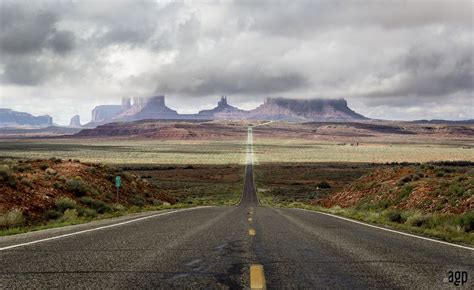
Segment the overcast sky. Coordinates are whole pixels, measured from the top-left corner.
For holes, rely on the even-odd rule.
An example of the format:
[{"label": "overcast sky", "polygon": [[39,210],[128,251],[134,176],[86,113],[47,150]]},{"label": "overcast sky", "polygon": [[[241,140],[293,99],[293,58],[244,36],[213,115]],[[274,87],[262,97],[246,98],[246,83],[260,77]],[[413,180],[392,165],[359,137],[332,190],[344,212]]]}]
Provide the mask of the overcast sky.
[{"label": "overcast sky", "polygon": [[91,108],[100,104],[119,104],[122,96],[147,96],[164,93],[168,105],[182,113],[192,113],[215,105],[220,95],[227,95],[230,103],[245,109],[252,109],[261,103],[265,97],[320,98],[345,98],[353,109],[369,117],[391,119],[465,119],[474,118],[474,70],[473,66],[474,36],[474,2],[453,0],[439,1],[278,1],[274,0],[165,2],[161,1],[8,1],[0,0],[0,106],[39,115],[50,114],[58,124],[66,124],[74,114],[80,114],[83,123],[89,121]]}]

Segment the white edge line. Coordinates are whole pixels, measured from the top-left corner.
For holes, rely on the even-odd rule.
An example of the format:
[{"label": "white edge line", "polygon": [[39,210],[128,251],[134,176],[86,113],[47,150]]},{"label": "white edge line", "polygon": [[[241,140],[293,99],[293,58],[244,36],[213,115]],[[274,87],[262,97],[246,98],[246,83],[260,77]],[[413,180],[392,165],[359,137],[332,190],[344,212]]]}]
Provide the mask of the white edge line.
[{"label": "white edge line", "polygon": [[42,239],[34,241],[17,244],[0,248],[0,251],[2,251],[29,245],[58,239],[71,236],[104,229],[132,223],[139,221],[156,217],[170,214],[180,212],[202,208],[206,208],[208,206],[201,206],[197,207],[174,210],[162,213],[147,216],[126,221],[109,225],[80,231],[61,235]]},{"label": "white edge line", "polygon": [[434,239],[429,238],[411,234],[403,232],[374,225],[362,222],[347,218],[328,213],[312,210],[297,208],[290,208],[315,213],[321,214],[337,218],[347,221],[355,223],[382,230],[399,234],[420,239],[429,241],[460,248],[469,250],[474,251],[474,248],[455,244]]}]

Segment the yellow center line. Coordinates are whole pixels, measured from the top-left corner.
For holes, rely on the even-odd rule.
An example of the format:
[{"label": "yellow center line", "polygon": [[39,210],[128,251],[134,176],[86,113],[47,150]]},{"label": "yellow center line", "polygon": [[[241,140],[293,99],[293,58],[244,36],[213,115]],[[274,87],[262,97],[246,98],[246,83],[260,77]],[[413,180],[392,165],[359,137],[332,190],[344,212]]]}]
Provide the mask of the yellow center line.
[{"label": "yellow center line", "polygon": [[252,222],[252,218],[250,216],[248,219],[249,222]]},{"label": "yellow center line", "polygon": [[249,235],[251,236],[255,236],[256,234],[256,233],[255,229],[249,229]]},{"label": "yellow center line", "polygon": [[252,264],[250,267],[250,288],[253,289],[266,289],[266,283],[264,273],[263,266],[259,264]]}]

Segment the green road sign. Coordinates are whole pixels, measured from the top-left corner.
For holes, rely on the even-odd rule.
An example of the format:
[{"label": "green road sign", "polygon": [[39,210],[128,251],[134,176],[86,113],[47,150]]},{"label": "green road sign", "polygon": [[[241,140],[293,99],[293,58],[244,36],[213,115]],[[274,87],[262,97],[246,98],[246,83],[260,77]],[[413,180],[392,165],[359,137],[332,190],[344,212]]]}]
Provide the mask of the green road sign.
[{"label": "green road sign", "polygon": [[118,189],[121,185],[121,177],[120,176],[116,176],[115,183],[115,184]]}]

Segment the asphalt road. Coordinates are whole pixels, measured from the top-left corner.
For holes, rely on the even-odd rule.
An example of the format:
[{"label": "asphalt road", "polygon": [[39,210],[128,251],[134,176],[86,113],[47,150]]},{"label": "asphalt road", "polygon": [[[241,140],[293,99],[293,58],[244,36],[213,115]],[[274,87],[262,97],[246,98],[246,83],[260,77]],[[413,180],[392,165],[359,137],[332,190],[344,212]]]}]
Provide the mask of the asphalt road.
[{"label": "asphalt road", "polygon": [[[240,205],[235,207],[204,207],[187,210],[159,213],[148,213],[83,225],[0,238],[0,289],[35,288],[248,288],[264,281],[267,288],[419,288],[431,289],[455,287],[452,283],[442,281],[449,276],[449,271],[467,271],[468,279],[462,288],[473,289],[474,273],[474,250],[421,239],[375,228],[319,213],[293,209],[276,209],[259,206],[253,179],[251,131],[250,129],[245,184]],[[250,265],[260,265],[263,272],[251,272]]]}]

